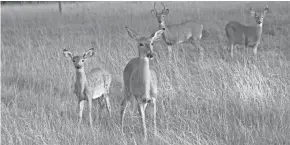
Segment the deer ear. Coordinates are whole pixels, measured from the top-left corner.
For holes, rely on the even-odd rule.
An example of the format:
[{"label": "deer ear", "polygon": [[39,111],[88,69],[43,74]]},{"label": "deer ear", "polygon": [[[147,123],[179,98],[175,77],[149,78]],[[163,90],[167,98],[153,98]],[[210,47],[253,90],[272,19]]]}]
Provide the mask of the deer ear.
[{"label": "deer ear", "polygon": [[135,40],[138,40],[140,37],[140,35],[131,29],[126,26],[125,28],[126,28],[129,36]]},{"label": "deer ear", "polygon": [[94,54],[94,48],[92,48],[90,49],[83,54],[83,58],[86,59],[92,57]]},{"label": "deer ear", "polygon": [[264,10],[264,14],[267,14],[269,11],[268,5],[267,4]]},{"label": "deer ear", "polygon": [[163,14],[168,15],[169,13],[169,9],[165,9],[167,10],[163,10]]},{"label": "deer ear", "polygon": [[67,50],[68,49],[63,49],[63,53],[65,57],[70,58],[72,59],[73,57],[72,53]]}]

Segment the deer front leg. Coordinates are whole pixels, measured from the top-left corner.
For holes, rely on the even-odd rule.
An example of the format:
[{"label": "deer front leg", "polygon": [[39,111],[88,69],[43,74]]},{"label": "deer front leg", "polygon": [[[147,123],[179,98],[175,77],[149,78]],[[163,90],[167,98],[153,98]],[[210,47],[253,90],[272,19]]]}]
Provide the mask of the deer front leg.
[{"label": "deer front leg", "polygon": [[231,58],[233,58],[234,45],[232,43],[230,46],[231,54]]},{"label": "deer front leg", "polygon": [[139,108],[138,109],[141,119],[140,117],[143,128],[144,141],[147,141],[147,131],[145,117],[145,110],[147,103],[139,103]]},{"label": "deer front leg", "polygon": [[123,134],[123,129],[124,119],[126,111],[126,110],[128,103],[126,99],[124,99],[121,104],[121,129]]},{"label": "deer front leg", "polygon": [[153,103],[152,101],[153,105],[153,108],[154,106],[153,111],[153,117],[154,121],[153,119],[154,127],[154,132],[155,136],[157,133],[156,120],[156,112],[157,112],[156,108],[157,110],[156,105],[156,98],[152,98]]},{"label": "deer front leg", "polygon": [[85,100],[81,100],[78,102],[79,112],[79,117],[78,124],[80,125],[82,121],[83,111],[85,103]]},{"label": "deer front leg", "polygon": [[89,117],[90,127],[92,128],[93,123],[92,118],[92,98],[88,98],[89,110]]},{"label": "deer front leg", "polygon": [[168,54],[169,60],[171,63],[172,55],[172,46],[168,45]]},{"label": "deer front leg", "polygon": [[259,43],[260,42],[257,42],[254,47],[253,50],[253,52],[255,56],[256,59],[257,57],[257,50]]}]

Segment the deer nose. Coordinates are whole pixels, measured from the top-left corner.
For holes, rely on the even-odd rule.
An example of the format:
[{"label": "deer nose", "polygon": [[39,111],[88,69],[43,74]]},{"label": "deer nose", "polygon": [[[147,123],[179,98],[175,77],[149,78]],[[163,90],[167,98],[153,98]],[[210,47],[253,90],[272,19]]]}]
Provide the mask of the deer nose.
[{"label": "deer nose", "polygon": [[162,23],[162,21],[160,20],[157,22]]},{"label": "deer nose", "polygon": [[154,57],[152,53],[148,53],[147,56],[148,58],[152,59]]},{"label": "deer nose", "polygon": [[148,59],[153,59],[157,54],[155,52],[151,51],[147,53],[146,57],[150,58]]},{"label": "deer nose", "polygon": [[80,65],[76,65],[75,67],[76,69],[80,69],[82,67]]},{"label": "deer nose", "polygon": [[261,24],[261,21],[256,22],[259,24]]}]

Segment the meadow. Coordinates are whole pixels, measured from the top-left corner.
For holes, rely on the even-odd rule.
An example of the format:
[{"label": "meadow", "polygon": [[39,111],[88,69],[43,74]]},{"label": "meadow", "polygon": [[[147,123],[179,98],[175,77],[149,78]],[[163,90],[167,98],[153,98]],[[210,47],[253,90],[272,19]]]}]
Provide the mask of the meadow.
[{"label": "meadow", "polygon": [[[174,47],[172,62],[168,61],[167,47],[161,41],[155,44],[155,50],[158,55],[155,59],[153,68],[158,72],[159,90],[157,102],[157,124],[158,134],[153,136],[153,107],[149,105],[146,112],[148,132],[148,141],[143,143],[142,127],[138,117],[138,113],[133,111],[126,113],[123,136],[120,127],[120,105],[123,97],[122,90],[123,86],[122,72],[127,62],[138,55],[136,42],[128,36],[125,26],[129,27],[145,37],[158,29],[158,24],[155,16],[150,13],[153,8],[153,2],[92,2],[64,3],[62,16],[58,13],[58,3],[31,5],[1,5],[1,144],[12,145],[44,144],[51,145],[78,144],[116,145],[123,144],[170,144],[179,145],[184,144],[207,145],[290,145],[290,139],[290,2],[204,2],[165,2],[166,7],[170,9],[166,22],[170,24],[175,24],[190,20],[202,22],[209,36],[202,38],[201,44],[205,50],[204,61],[198,61],[198,50],[190,45],[179,45]],[[75,53],[81,54],[93,46],[95,50],[95,56],[86,62],[85,71],[95,67],[101,67],[108,70],[113,76],[113,82],[110,95],[113,116],[109,117],[107,112],[103,111],[101,119],[98,118],[98,107],[97,102],[94,108],[94,129],[90,128],[88,124],[88,108],[85,109],[83,123],[78,128],[77,98],[74,94],[72,88],[75,71],[72,62],[63,56],[62,51],[65,48]],[[227,23],[233,20],[250,25],[255,23],[249,12],[250,7],[262,10],[268,4],[270,11],[264,20],[264,28],[263,39],[258,50],[258,59],[254,60],[252,48],[237,48],[233,59],[225,48],[227,44],[224,28]],[[161,11],[162,7],[158,2],[157,11]],[[168,74],[172,71],[172,77]]]}]

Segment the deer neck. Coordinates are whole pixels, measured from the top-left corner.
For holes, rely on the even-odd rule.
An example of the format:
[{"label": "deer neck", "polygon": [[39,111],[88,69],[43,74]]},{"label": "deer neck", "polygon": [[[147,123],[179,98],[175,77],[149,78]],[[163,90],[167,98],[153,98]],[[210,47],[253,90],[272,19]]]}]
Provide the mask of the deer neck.
[{"label": "deer neck", "polygon": [[173,45],[172,41],[170,39],[170,33],[167,26],[166,25],[164,21],[161,23],[159,23],[159,27],[160,31],[161,29],[165,30],[163,34],[162,33],[162,37],[164,41],[167,45]]},{"label": "deer neck", "polygon": [[164,27],[165,29],[166,31],[167,29],[166,30],[167,27],[165,23],[165,21],[161,22],[163,23],[159,23],[159,30],[163,29]]},{"label": "deer neck", "polygon": [[80,68],[82,69],[76,69],[76,82],[75,83],[76,87],[82,90],[84,89],[86,81],[87,81],[86,76],[84,69],[85,68]]},{"label": "deer neck", "polygon": [[261,36],[262,32],[263,23],[259,24],[257,24],[256,27],[256,33],[259,35],[257,36]]}]

